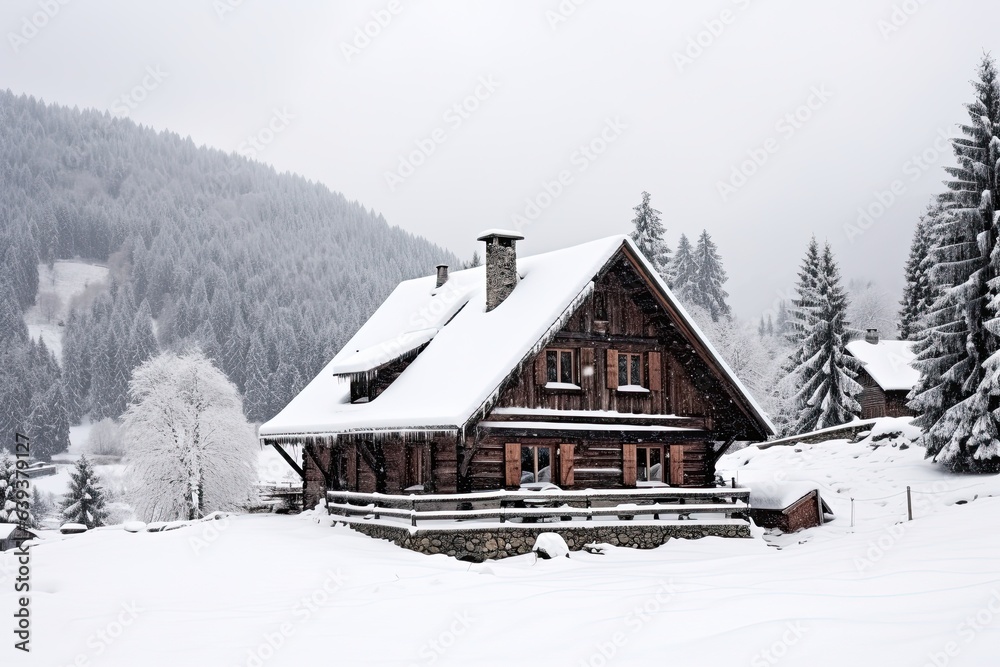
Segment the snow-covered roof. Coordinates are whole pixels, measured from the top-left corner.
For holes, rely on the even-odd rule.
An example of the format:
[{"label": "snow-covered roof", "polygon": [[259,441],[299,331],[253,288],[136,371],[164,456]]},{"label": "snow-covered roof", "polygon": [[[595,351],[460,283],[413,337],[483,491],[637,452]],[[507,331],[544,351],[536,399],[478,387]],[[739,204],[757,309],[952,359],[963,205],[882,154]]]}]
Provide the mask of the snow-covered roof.
[{"label": "snow-covered roof", "polygon": [[363,349],[359,349],[354,353],[332,365],[330,370],[336,375],[343,375],[366,372],[379,367],[416,350],[421,346],[430,341],[438,332],[438,328],[429,328],[416,331],[405,332],[394,337]]},{"label": "snow-covered roof", "polygon": [[[16,530],[20,528],[19,524],[13,523],[0,523],[0,540],[8,539],[12,533]],[[30,531],[25,531],[30,534]]]},{"label": "snow-covered roof", "polygon": [[912,341],[882,340],[874,344],[860,339],[849,342],[846,346],[849,353],[861,361],[865,369],[884,391],[910,391],[919,379],[920,373],[912,366],[915,356]]},{"label": "snow-covered roof", "polygon": [[755,509],[776,510],[783,510],[814,491],[819,492],[819,487],[813,482],[784,482],[782,483],[766,483],[759,485],[751,485],[750,505]]},{"label": "snow-covered roof", "polygon": [[[433,275],[402,282],[336,356],[279,414],[259,428],[259,437],[271,437],[380,432],[458,431],[495,399],[505,378],[523,361],[540,350],[593,289],[595,276],[626,245],[654,277],[658,275],[628,237],[614,236],[572,247],[516,260],[520,283],[495,310],[485,312],[485,266],[451,273],[446,283],[438,289]],[[426,347],[373,402],[350,403],[350,383],[334,374],[365,371],[426,342]],[[765,414],[657,276],[656,282],[763,424],[770,426]]]}]

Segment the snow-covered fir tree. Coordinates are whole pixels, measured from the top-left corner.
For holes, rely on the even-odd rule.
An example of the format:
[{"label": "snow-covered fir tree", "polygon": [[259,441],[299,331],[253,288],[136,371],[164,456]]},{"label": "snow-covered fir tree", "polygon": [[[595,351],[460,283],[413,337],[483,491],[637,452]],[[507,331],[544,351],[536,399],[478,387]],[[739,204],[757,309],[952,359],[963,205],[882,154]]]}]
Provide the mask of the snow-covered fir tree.
[{"label": "snow-covered fir tree", "polygon": [[105,525],[106,516],[104,490],[100,485],[95,471],[85,455],[81,455],[75,466],[74,470],[70,473],[71,478],[69,490],[64,499],[61,506],[62,517],[66,522],[83,524],[91,529]]},{"label": "snow-covered fir tree", "polygon": [[915,340],[923,330],[921,322],[931,310],[935,296],[934,286],[931,275],[932,262],[929,255],[932,247],[932,234],[935,227],[935,222],[944,212],[944,204],[936,199],[928,207],[927,211],[921,216],[914,232],[909,255],[904,270],[904,287],[899,314],[899,336],[905,340]]},{"label": "snow-covered fir tree", "polygon": [[996,407],[1000,393],[1000,316],[1000,234],[997,227],[997,165],[1000,160],[1000,93],[994,61],[987,54],[979,66],[973,102],[967,105],[970,120],[961,126],[962,135],[951,141],[957,165],[946,170],[953,179],[947,182],[948,192],[941,197],[947,211],[935,230],[932,256],[934,283],[940,294],[928,316],[928,334],[921,340],[916,365],[922,377],[911,394],[910,406],[920,413],[917,423],[926,429],[922,439],[929,456],[956,470],[1000,470],[999,418]]},{"label": "snow-covered fir tree", "polygon": [[694,250],[689,240],[685,234],[681,234],[676,251],[671,261],[669,277],[669,285],[676,296],[686,303],[692,303],[692,295],[695,288],[697,273],[694,255]]},{"label": "snow-covered fir tree", "polygon": [[126,476],[129,482],[131,503],[137,515],[147,520],[195,519],[213,511],[238,509],[250,499],[256,476],[257,447],[253,429],[244,416],[242,401],[236,387],[198,349],[181,354],[163,353],[147,361],[136,370],[130,385],[130,404],[124,416],[124,425],[128,445]]},{"label": "snow-covered fir tree", "polygon": [[54,382],[44,393],[36,392],[32,398],[31,409],[27,422],[27,433],[31,439],[32,453],[38,459],[49,460],[54,455],[64,451],[69,448],[69,420],[62,382]]},{"label": "snow-covered fir tree", "polygon": [[707,230],[703,230],[698,240],[694,253],[695,273],[694,284],[690,291],[690,301],[708,311],[713,321],[717,321],[721,318],[727,317],[732,313],[727,301],[729,295],[722,287],[728,279],[716,246]]},{"label": "snow-covered fir tree", "polygon": [[664,239],[665,230],[660,217],[661,213],[650,206],[650,193],[643,191],[641,203],[634,208],[635,216],[632,222],[634,229],[630,236],[644,255],[647,257],[664,280],[669,279],[670,263],[670,249]]},{"label": "snow-covered fir tree", "polygon": [[24,477],[18,478],[15,459],[6,450],[0,450],[0,523],[22,523],[30,527],[38,526],[30,506],[31,497],[28,482]]},{"label": "snow-covered fir tree", "polygon": [[797,413],[792,432],[802,433],[848,422],[860,415],[861,407],[856,398],[863,388],[854,380],[862,365],[857,359],[845,353],[844,346],[847,341],[847,298],[841,284],[839,271],[828,243],[820,259],[818,279],[816,285],[816,302],[801,344],[798,367],[793,371],[794,382],[798,389],[793,402]]}]

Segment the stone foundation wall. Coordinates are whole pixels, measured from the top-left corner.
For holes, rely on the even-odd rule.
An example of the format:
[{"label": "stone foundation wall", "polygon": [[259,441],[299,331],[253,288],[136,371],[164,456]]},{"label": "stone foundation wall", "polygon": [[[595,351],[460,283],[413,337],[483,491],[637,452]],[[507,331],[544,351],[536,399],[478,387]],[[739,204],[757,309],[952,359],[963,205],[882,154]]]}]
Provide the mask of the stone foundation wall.
[{"label": "stone foundation wall", "polygon": [[426,554],[443,554],[467,561],[481,562],[488,559],[499,559],[531,552],[537,535],[544,532],[553,532],[562,536],[571,550],[579,551],[587,544],[595,542],[642,549],[652,549],[662,545],[672,538],[695,539],[710,536],[742,538],[751,538],[749,524],[709,525],[692,522],[692,526],[616,525],[579,527],[557,527],[551,524],[517,525],[501,525],[485,528],[454,530],[432,529],[416,529],[412,532],[406,527],[364,522],[345,522],[353,529],[371,537],[388,540],[401,547]]}]

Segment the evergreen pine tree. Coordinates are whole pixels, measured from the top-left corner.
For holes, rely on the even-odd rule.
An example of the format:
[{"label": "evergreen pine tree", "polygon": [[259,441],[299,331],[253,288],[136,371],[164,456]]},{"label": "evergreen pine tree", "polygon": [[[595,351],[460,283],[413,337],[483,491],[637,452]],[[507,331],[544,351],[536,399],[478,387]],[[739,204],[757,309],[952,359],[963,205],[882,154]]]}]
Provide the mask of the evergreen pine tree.
[{"label": "evergreen pine tree", "polygon": [[664,240],[665,229],[660,218],[660,211],[652,208],[650,204],[650,193],[643,191],[642,196],[642,202],[633,209],[636,215],[632,222],[634,228],[631,237],[641,251],[661,276],[667,280],[670,264],[670,249]]},{"label": "evergreen pine tree", "polygon": [[799,271],[795,288],[796,298],[792,300],[791,309],[782,301],[779,305],[780,329],[791,350],[781,369],[782,380],[774,386],[774,402],[782,408],[774,420],[781,436],[794,435],[798,418],[804,406],[794,398],[799,388],[797,384],[797,372],[807,358],[804,343],[815,324],[820,303],[819,286],[822,269],[819,249],[816,239],[812,236]]},{"label": "evergreen pine tree", "polygon": [[801,364],[794,372],[796,384],[800,388],[794,399],[800,411],[795,421],[794,432],[801,433],[845,423],[860,415],[861,408],[856,398],[863,388],[854,380],[861,365],[857,359],[845,353],[848,323],[846,319],[847,297],[840,283],[840,274],[828,243],[821,257],[819,278],[817,282],[817,305],[811,325],[802,342]]},{"label": "evergreen pine tree", "polygon": [[904,275],[905,284],[901,304],[899,329],[901,338],[905,340],[914,340],[922,330],[921,321],[931,309],[935,294],[930,274],[931,264],[929,257],[932,240],[932,223],[930,218],[939,216],[943,211],[943,205],[939,202],[935,202],[928,206],[927,212],[921,216],[914,233],[909,256],[905,266]]},{"label": "evergreen pine tree", "polygon": [[683,302],[692,303],[693,293],[696,287],[697,269],[695,261],[693,248],[685,234],[681,234],[676,253],[671,263],[670,268],[669,284],[672,290]]},{"label": "evergreen pine tree", "polygon": [[708,232],[704,229],[698,240],[694,255],[696,271],[692,300],[694,304],[703,307],[711,316],[713,321],[717,321],[723,317],[728,317],[732,312],[727,302],[728,294],[722,286],[728,280],[716,247]]},{"label": "evergreen pine tree", "polygon": [[940,291],[928,318],[930,334],[921,341],[916,364],[922,377],[912,392],[910,406],[922,413],[916,423],[926,428],[923,439],[928,455],[956,470],[993,470],[999,469],[997,398],[1000,394],[1000,359],[995,355],[1000,347],[1000,248],[996,217],[997,165],[1000,160],[1000,91],[993,59],[986,54],[979,67],[974,101],[967,106],[971,122],[960,127],[963,135],[951,141],[958,166],[946,169],[953,179],[946,184],[950,191],[941,197],[948,213],[937,227],[931,257],[935,264],[933,276]]},{"label": "evergreen pine tree", "polygon": [[244,403],[244,407],[247,417],[251,421],[264,421],[269,415],[270,396],[268,379],[270,375],[267,355],[259,333],[254,332],[251,336],[251,341],[247,358],[246,383]]},{"label": "evergreen pine tree", "polygon": [[777,318],[777,324],[774,328],[774,332],[782,337],[786,337],[790,333],[789,314],[787,304],[785,300],[781,300],[778,305]]},{"label": "evergreen pine tree", "polygon": [[99,483],[95,472],[85,455],[81,456],[74,469],[70,474],[71,478],[69,490],[61,506],[62,517],[66,522],[83,524],[90,529],[103,526],[107,517],[104,492]]},{"label": "evergreen pine tree", "polygon": [[28,331],[24,319],[20,304],[9,280],[10,272],[0,270],[0,345],[9,345],[28,340]]},{"label": "evergreen pine tree", "polygon": [[30,413],[27,420],[28,433],[31,438],[33,455],[39,459],[50,460],[52,456],[69,449],[69,423],[64,392],[61,380],[55,380],[45,393],[37,392],[32,396]]},{"label": "evergreen pine tree", "polygon": [[[14,458],[5,450],[0,450],[0,523],[26,523],[30,528],[36,525],[35,519],[29,507],[27,517],[24,513],[26,500],[30,506],[30,496],[23,495],[18,499],[18,491],[22,490],[22,494],[27,494],[27,488],[22,477],[19,482]],[[19,499],[22,504],[19,511]]]}]

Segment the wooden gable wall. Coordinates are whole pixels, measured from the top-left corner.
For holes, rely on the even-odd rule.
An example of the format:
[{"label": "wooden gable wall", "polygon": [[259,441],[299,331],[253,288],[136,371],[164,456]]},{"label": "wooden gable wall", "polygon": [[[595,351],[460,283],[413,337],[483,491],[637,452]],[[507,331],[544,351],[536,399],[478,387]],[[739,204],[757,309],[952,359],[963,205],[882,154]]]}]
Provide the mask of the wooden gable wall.
[{"label": "wooden gable wall", "polygon": [[[743,434],[754,430],[747,417],[739,410],[725,390],[722,380],[706,366],[666,313],[652,300],[648,287],[625,257],[620,255],[597,280],[593,293],[568,320],[547,349],[564,348],[578,350],[578,374],[580,390],[546,389],[544,380],[545,350],[518,372],[501,394],[496,407],[546,408],[564,410],[605,410],[641,414],[672,414],[706,418],[708,427],[723,436]],[[642,355],[644,384],[651,393],[626,393],[617,390],[617,378],[613,377],[615,353],[637,353]]]}]

